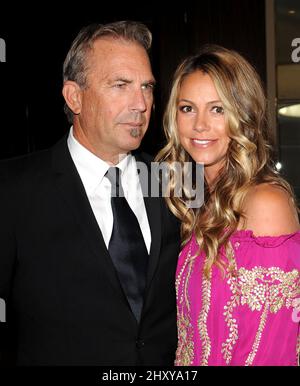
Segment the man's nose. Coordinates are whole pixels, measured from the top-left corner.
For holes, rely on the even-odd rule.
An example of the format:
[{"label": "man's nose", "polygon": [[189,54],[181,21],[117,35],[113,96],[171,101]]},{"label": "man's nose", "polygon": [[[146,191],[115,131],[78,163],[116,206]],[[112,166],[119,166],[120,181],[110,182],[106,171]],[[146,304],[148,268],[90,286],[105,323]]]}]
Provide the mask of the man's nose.
[{"label": "man's nose", "polygon": [[142,89],[137,89],[139,90],[134,90],[133,93],[131,100],[130,106],[130,110],[142,112],[145,112],[147,109],[147,105],[146,101],[145,96]]}]

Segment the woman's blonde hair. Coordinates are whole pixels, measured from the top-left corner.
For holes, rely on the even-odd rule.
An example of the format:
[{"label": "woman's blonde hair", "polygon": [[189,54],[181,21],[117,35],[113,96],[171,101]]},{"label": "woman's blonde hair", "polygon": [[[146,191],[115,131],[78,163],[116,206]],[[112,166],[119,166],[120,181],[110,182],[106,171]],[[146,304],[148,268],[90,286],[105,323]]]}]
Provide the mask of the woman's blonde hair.
[{"label": "woman's blonde hair", "polygon": [[271,147],[269,143],[266,113],[266,100],[259,76],[251,65],[237,52],[214,45],[206,45],[198,54],[187,58],[180,64],[175,73],[169,101],[164,116],[164,127],[167,143],[157,156],[155,160],[167,162],[171,170],[175,160],[183,165],[192,159],[180,144],[176,122],[178,107],[178,96],[181,85],[185,77],[197,71],[201,71],[210,76],[213,81],[224,108],[226,124],[230,141],[224,163],[213,186],[209,190],[206,182],[204,203],[201,208],[197,209],[188,208],[186,204],[187,197],[175,197],[174,190],[178,176],[173,172],[169,181],[170,197],[166,198],[169,209],[182,221],[181,232],[183,246],[194,233],[200,247],[205,253],[207,258],[204,270],[208,276],[213,264],[223,268],[224,264],[220,257],[220,249],[227,246],[229,237],[237,228],[239,222],[243,215],[243,202],[247,193],[251,187],[265,182],[279,186],[285,190],[294,200],[294,195],[290,186],[277,172],[271,160]]}]

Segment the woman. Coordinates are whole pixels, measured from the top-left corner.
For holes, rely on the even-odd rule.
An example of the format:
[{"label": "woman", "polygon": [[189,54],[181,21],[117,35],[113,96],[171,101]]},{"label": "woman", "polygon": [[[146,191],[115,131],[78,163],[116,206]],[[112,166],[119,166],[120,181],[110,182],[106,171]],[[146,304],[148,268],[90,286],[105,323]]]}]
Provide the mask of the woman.
[{"label": "woman", "polygon": [[206,46],[198,55],[187,58],[177,69],[164,120],[164,127],[168,142],[156,159],[172,164],[173,160],[182,163],[191,160],[204,165],[205,187],[205,203],[198,209],[187,208],[185,197],[176,197],[172,192],[176,175],[170,180],[171,194],[167,201],[170,208],[182,221],[183,248],[178,261],[176,281],[178,320],[178,345],[175,365],[296,365],[299,348],[299,320],[295,317],[300,296],[300,233],[295,199],[289,184],[277,174],[270,160],[270,148],[267,138],[266,101],[258,75],[248,62],[237,53],[218,46]]}]

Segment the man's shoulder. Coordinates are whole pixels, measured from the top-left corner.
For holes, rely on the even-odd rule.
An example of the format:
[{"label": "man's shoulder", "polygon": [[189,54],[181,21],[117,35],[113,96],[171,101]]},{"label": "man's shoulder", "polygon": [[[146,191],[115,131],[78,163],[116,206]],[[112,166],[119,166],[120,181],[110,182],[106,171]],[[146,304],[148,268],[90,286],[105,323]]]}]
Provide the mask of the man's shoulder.
[{"label": "man's shoulder", "polygon": [[11,158],[2,160],[0,162],[0,177],[9,177],[18,176],[25,173],[31,173],[38,170],[43,168],[47,162],[49,158],[50,149],[46,150],[43,150]]}]

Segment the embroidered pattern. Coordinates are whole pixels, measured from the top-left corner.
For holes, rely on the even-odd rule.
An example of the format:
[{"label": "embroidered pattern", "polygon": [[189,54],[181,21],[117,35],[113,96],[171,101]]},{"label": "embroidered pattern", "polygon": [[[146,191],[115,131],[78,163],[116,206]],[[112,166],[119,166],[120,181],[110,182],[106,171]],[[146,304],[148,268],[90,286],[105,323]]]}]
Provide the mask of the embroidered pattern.
[{"label": "embroidered pattern", "polygon": [[251,351],[248,356],[245,365],[247,366],[252,365],[259,347],[263,331],[265,327],[267,318],[269,312],[276,313],[283,307],[290,308],[293,300],[299,291],[299,284],[297,279],[299,278],[299,272],[295,269],[289,272],[285,272],[277,267],[264,268],[259,266],[249,270],[242,267],[238,271],[238,283],[240,294],[240,305],[247,305],[253,311],[262,311],[259,325]]},{"label": "embroidered pattern", "polygon": [[239,294],[237,290],[237,278],[231,278],[227,281],[233,294],[230,299],[224,307],[224,311],[225,321],[229,329],[229,336],[226,340],[222,345],[221,351],[225,360],[227,365],[229,364],[232,358],[232,353],[233,347],[236,343],[238,338],[238,326],[236,321],[233,317],[233,312],[235,307],[240,304],[239,300],[240,300]]},{"label": "embroidered pattern", "polygon": [[271,313],[276,313],[284,306],[291,308],[293,300],[300,290],[298,286],[299,284],[299,273],[296,269],[286,272],[277,267],[264,268],[255,266],[251,271],[241,267],[238,272],[239,276],[239,284],[241,288],[241,305],[247,304],[253,312],[254,310],[261,311],[264,304],[268,301],[270,306],[269,308]]},{"label": "embroidered pattern", "polygon": [[176,351],[176,355],[175,366],[191,366],[194,356],[194,351],[193,332],[192,325],[189,317],[185,316],[183,312],[178,315],[177,323],[178,329],[178,346]]},{"label": "embroidered pattern", "polygon": [[[268,268],[257,266],[250,270],[242,267],[237,271],[236,262],[232,273],[227,272],[228,282],[232,295],[230,299],[224,307],[224,311],[225,321],[229,329],[229,336],[222,345],[222,353],[227,365],[232,360],[232,350],[238,339],[238,326],[236,321],[233,317],[234,308],[240,305],[247,305],[253,311],[262,311],[258,328],[251,351],[248,356],[245,365],[247,366],[252,365],[259,347],[262,335],[269,312],[276,313],[284,306],[289,308],[293,305],[293,300],[299,292],[299,272],[295,269],[289,272],[285,272],[277,267],[272,267]],[[229,247],[230,259],[234,258],[234,252],[232,247],[229,243]]]},{"label": "embroidered pattern", "polygon": [[[226,254],[231,262],[226,271],[226,282],[229,287],[230,292],[223,310],[224,320],[228,329],[228,333],[222,344],[221,353],[227,365],[232,362],[233,350],[239,338],[238,322],[235,318],[235,313],[239,311],[240,307],[246,306],[253,312],[258,314],[258,326],[253,341],[249,343],[249,353],[245,362],[245,366],[252,366],[255,360],[269,315],[278,313],[283,308],[290,308],[295,307],[295,300],[300,293],[300,272],[296,269],[287,272],[278,267],[271,267],[255,266],[249,269],[243,267],[237,268],[237,264],[232,246],[229,242]],[[191,309],[189,289],[190,282],[196,258],[191,257],[192,243],[191,242],[187,256],[176,280],[176,286],[178,325],[178,345],[175,364],[181,366],[192,365],[195,359],[195,350],[200,351],[200,365],[207,366],[213,349],[208,330],[209,314],[211,305],[212,283],[212,270],[208,278],[203,274],[201,285],[201,296],[202,300],[201,309],[197,317],[197,326],[201,347],[194,347],[195,332],[192,324],[193,313]],[[296,348],[299,361],[300,339],[299,336]],[[235,249],[240,246],[235,244]]]},{"label": "embroidered pattern", "polygon": [[211,270],[210,275],[208,279],[203,273],[202,288],[202,306],[198,321],[198,328],[201,340],[202,346],[202,356],[200,366],[207,366],[209,357],[211,352],[211,342],[208,333],[207,326],[208,312],[209,314],[211,295]]},{"label": "embroidered pattern", "polygon": [[177,311],[178,342],[178,346],[176,351],[176,355],[175,366],[187,366],[191,365],[193,361],[194,355],[193,327],[190,318],[190,303],[188,293],[188,285],[189,281],[192,271],[194,263],[194,259],[191,260],[191,249],[192,243],[191,243],[184,263],[177,277],[176,282]]},{"label": "embroidered pattern", "polygon": [[[236,321],[233,317],[234,308],[239,304],[239,300],[240,298],[238,288],[238,281],[236,275],[229,272],[227,267],[226,277],[228,278],[227,284],[229,285],[232,295],[230,299],[224,307],[224,311],[225,321],[228,327],[229,331],[229,336],[223,344],[222,342],[222,347],[221,352],[225,361],[228,366],[232,358],[232,352],[233,348],[237,341],[238,337],[238,326]],[[226,252],[227,257],[229,261],[231,261],[232,272],[237,273],[237,268],[234,253],[231,243],[229,242]],[[235,247],[238,248],[240,244],[236,242]]]},{"label": "embroidered pattern", "polygon": [[249,354],[245,363],[245,366],[253,365],[252,364],[255,358],[257,351],[258,350],[262,335],[262,333],[265,327],[267,316],[269,308],[269,303],[270,302],[266,301],[263,312],[261,316],[259,325],[257,333],[252,347],[252,351]]}]

